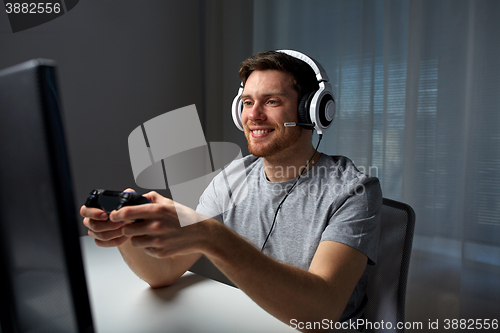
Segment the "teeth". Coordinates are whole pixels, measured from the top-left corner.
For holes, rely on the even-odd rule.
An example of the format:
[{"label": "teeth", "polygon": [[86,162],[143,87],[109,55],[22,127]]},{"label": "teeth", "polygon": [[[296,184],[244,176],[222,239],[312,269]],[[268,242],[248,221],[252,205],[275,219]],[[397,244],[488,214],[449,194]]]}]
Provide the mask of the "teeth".
[{"label": "teeth", "polygon": [[256,134],[262,134],[267,133],[272,131],[270,130],[253,130],[253,133]]}]

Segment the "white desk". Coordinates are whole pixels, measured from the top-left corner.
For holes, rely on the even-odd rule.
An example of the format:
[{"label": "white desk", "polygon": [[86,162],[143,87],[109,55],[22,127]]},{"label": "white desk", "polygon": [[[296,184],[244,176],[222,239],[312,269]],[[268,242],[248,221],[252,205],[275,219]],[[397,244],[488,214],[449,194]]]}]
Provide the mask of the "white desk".
[{"label": "white desk", "polygon": [[263,332],[267,333],[294,332],[292,328],[276,319],[263,310],[239,289],[200,276],[189,272],[185,274],[173,285],[159,289],[152,289],[132,272],[124,262],[116,248],[98,248],[89,236],[81,238],[86,273],[95,328],[97,333],[163,333],[212,332],[216,333],[231,332]]}]

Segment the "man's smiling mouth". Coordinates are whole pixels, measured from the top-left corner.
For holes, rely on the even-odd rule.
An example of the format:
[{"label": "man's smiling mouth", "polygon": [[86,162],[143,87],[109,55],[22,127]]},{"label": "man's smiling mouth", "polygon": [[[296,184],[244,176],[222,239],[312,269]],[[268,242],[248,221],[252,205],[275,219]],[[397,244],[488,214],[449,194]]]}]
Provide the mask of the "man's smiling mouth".
[{"label": "man's smiling mouth", "polygon": [[275,130],[273,129],[268,129],[266,130],[252,130],[252,134],[253,133],[257,135],[265,134],[271,132]]}]

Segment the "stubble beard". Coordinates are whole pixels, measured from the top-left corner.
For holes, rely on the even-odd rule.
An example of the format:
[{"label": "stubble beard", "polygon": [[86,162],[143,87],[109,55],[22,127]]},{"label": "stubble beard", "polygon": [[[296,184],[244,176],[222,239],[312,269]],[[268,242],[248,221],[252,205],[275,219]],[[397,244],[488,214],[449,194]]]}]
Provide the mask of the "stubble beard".
[{"label": "stubble beard", "polygon": [[[251,154],[258,157],[270,157],[279,153],[294,145],[300,138],[302,133],[301,129],[298,127],[296,128],[287,130],[287,133],[280,132],[278,136],[274,137],[273,140],[265,145],[263,145],[252,143],[251,133],[249,130],[246,134],[248,145],[248,149]],[[278,131],[276,128],[274,135]]]}]

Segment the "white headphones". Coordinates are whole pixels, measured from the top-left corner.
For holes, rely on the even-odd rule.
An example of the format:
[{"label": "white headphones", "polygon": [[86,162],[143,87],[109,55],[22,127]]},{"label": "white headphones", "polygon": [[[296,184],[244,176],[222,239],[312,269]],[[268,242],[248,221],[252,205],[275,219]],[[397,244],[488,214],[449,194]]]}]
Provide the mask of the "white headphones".
[{"label": "white headphones", "polygon": [[[310,129],[315,129],[320,134],[330,126],[335,116],[336,107],[331,85],[328,77],[322,66],[316,61],[302,53],[291,50],[279,50],[276,52],[281,52],[303,61],[309,65],[314,71],[319,85],[319,89],[315,91],[307,93],[300,100],[298,106],[298,125]],[[241,85],[236,96],[233,101],[232,106],[232,114],[233,120],[237,128],[243,131],[243,126],[241,116],[243,109],[243,104],[241,99],[241,95],[243,91],[243,86]]]}]

